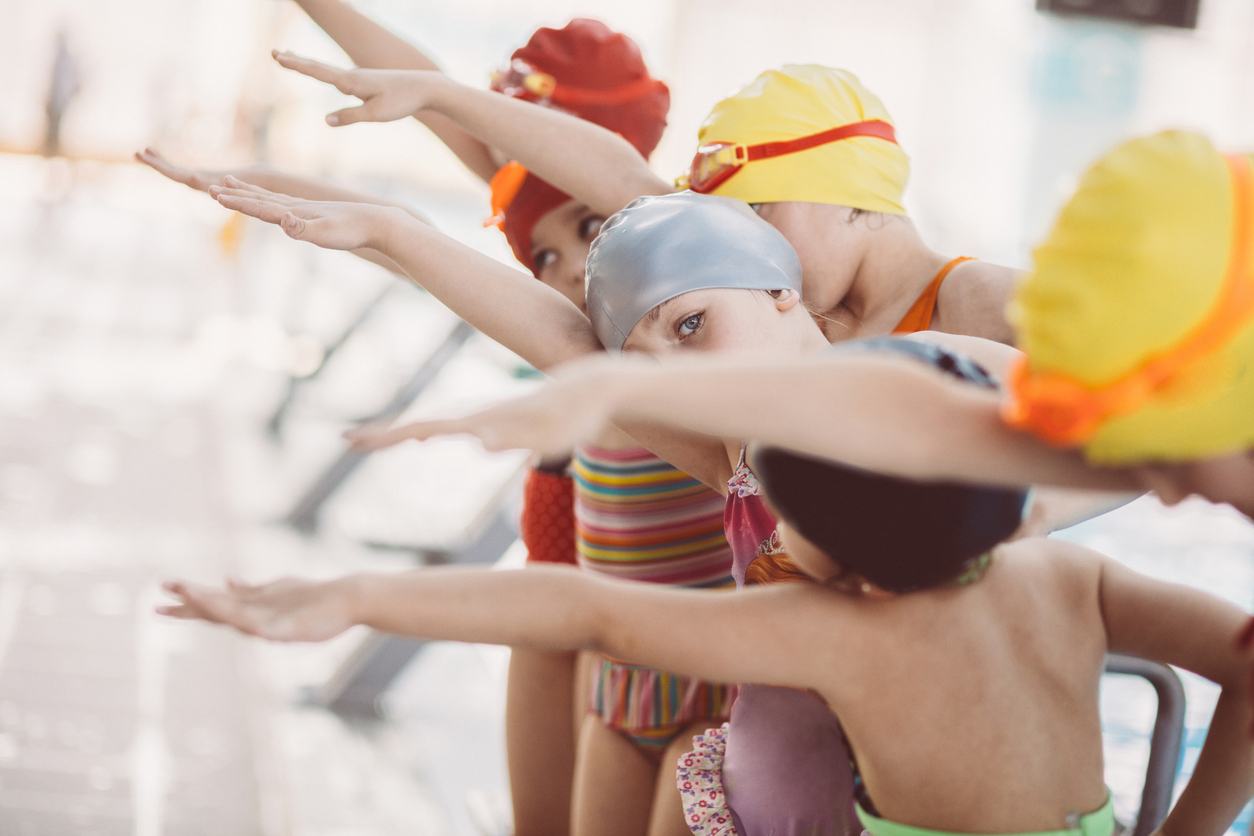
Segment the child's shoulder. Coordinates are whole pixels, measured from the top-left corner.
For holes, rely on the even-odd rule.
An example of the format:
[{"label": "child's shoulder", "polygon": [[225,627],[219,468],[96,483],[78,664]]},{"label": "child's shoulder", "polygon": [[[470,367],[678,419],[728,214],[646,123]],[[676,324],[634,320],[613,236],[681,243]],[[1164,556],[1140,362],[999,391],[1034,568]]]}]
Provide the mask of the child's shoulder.
[{"label": "child's shoulder", "polygon": [[1074,543],[1059,539],[1042,537],[1031,537],[1002,544],[995,552],[997,560],[1012,581],[1037,583],[1049,581],[1070,586],[1075,585],[1089,586],[1095,589],[1100,582],[1102,567],[1107,558],[1099,553]]}]

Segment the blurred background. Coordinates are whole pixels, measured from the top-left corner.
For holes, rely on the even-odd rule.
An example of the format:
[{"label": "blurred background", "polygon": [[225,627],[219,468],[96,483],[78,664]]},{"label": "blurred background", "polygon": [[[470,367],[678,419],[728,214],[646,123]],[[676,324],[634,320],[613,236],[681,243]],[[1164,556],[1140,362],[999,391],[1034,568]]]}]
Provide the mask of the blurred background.
[{"label": "blurred background", "polygon": [[[321,117],[348,102],[331,88],[279,69],[268,56],[277,47],[346,65],[340,51],[289,0],[0,0],[0,833],[39,836],[505,834],[509,822],[502,735],[505,649],[403,643],[354,632],[320,647],[265,646],[202,626],[174,625],[150,616],[160,578],[396,571],[435,561],[521,563],[512,530],[521,454],[491,455],[460,439],[405,446],[363,459],[346,453],[339,433],[363,417],[449,411],[527,390],[537,378],[517,357],[467,329],[430,297],[368,263],[286,240],[280,231],[228,214],[207,198],[130,161],[132,152],[152,144],[177,164],[213,168],[260,162],[374,191],[424,212],[447,234],[510,263],[502,235],[482,226],[488,191],[415,121],[330,130]],[[424,49],[457,79],[480,87],[538,25],[561,26],[573,16],[597,17],[632,36],[674,96],[669,128],[653,163],[668,178],[684,169],[709,106],[769,66],[810,61],[849,68],[884,99],[914,164],[906,207],[936,248],[1022,266],[1086,164],[1125,136],[1179,126],[1204,132],[1223,148],[1254,149],[1254,0],[1053,0],[1064,17],[1025,0],[718,0],[457,0],[360,0],[356,6]],[[1248,609],[1254,606],[1254,527],[1228,509],[1192,502],[1167,510],[1150,498],[1064,533],[1157,576],[1201,586]],[[1136,814],[1155,705],[1153,690],[1136,679],[1108,676],[1104,693],[1109,780],[1125,820]],[[1177,792],[1188,779],[1215,700],[1215,688],[1186,675],[1188,714]],[[1074,15],[1108,10],[1142,22]]]}]

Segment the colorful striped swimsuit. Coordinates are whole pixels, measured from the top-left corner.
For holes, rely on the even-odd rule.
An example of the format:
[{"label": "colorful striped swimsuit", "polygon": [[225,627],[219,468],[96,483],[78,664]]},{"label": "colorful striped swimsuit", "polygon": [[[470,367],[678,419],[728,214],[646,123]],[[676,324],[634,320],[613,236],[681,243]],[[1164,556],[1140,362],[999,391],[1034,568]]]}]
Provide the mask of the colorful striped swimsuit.
[{"label": "colorful striped swimsuit", "polygon": [[[580,566],[587,571],[622,579],[699,588],[733,588],[731,550],[723,530],[723,497],[642,448],[610,450],[584,446],[576,451],[574,462],[576,547]],[[728,716],[735,688],[605,659],[591,687],[590,710],[638,744],[659,753],[687,726],[700,720],[718,721]]]}]

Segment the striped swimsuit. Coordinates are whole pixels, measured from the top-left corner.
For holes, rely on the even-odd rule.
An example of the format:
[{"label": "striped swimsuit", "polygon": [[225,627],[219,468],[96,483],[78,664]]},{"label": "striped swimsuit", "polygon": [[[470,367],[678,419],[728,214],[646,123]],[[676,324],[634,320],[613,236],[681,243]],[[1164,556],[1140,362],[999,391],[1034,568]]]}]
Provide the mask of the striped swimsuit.
[{"label": "striped swimsuit", "polygon": [[[575,527],[578,562],[584,570],[616,578],[697,588],[732,588],[732,553],[723,529],[724,498],[642,448],[612,451],[586,446],[577,449],[573,464],[575,492]],[[590,707],[608,725],[649,750],[660,753],[685,727],[699,720],[718,721],[727,717],[736,687],[711,683],[605,659],[592,685]]]}]

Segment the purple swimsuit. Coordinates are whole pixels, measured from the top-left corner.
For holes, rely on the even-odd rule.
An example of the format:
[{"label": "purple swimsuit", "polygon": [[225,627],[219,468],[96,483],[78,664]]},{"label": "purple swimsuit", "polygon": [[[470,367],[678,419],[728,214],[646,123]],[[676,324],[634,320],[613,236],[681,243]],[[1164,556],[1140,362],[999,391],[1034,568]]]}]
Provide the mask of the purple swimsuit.
[{"label": "purple swimsuit", "polygon": [[[763,685],[742,685],[727,725],[694,739],[695,751],[680,759],[678,777],[688,823],[696,836],[851,836],[863,831],[854,811],[853,778],[838,722],[825,703],[807,691]],[[730,483],[724,517],[726,533],[733,550],[733,571],[738,587],[743,587],[748,566],[774,534],[777,523],[760,498],[756,480],[745,464],[743,454]]]}]

